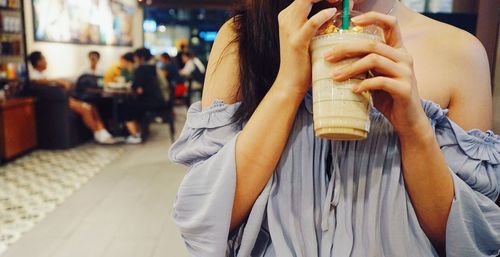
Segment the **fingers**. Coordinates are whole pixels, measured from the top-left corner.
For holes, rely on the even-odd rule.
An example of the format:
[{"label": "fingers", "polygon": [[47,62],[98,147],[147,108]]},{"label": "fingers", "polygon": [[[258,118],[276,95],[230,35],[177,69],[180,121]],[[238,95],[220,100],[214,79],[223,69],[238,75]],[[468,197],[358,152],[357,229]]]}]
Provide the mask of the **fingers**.
[{"label": "fingers", "polygon": [[300,32],[303,36],[307,38],[311,38],[315,36],[319,28],[334,16],[338,9],[334,8],[328,8],[330,9],[325,9],[321,11],[309,19],[304,25],[301,29]]},{"label": "fingers", "polygon": [[332,62],[337,62],[346,58],[356,57],[359,56],[364,56],[373,53],[380,55],[389,59],[396,62],[406,61],[408,58],[406,54],[381,42],[378,42],[370,40],[360,40],[356,41],[351,41],[347,43],[341,43],[337,44],[334,48],[325,55],[325,60]]},{"label": "fingers", "polygon": [[310,39],[315,36],[318,29],[326,22],[334,16],[337,10],[336,8],[328,8],[321,11],[316,14],[309,19],[307,19],[311,10],[313,5],[322,1],[327,1],[331,3],[337,2],[340,0],[295,0],[292,4],[285,9],[279,13],[278,18],[280,26],[290,26],[296,29],[297,33],[299,33],[301,38],[306,38]]},{"label": "fingers", "polygon": [[335,71],[332,78],[338,81],[343,81],[361,74],[365,74],[370,71],[375,72],[384,76],[395,78],[405,77],[411,75],[406,69],[405,66],[400,65],[389,59],[380,55],[376,54],[370,54],[365,57],[342,69]]},{"label": "fingers", "polygon": [[373,78],[365,79],[353,88],[354,93],[360,93],[368,91],[383,91],[391,95],[393,98],[403,96],[409,93],[404,91],[409,89],[403,86],[405,85],[398,80],[386,77],[375,77]]},{"label": "fingers", "polygon": [[403,46],[402,37],[398,23],[397,18],[393,16],[387,15],[372,11],[352,18],[353,23],[358,26],[364,26],[375,25],[380,27],[384,30],[384,34],[385,38],[387,44],[394,47],[399,48]]},{"label": "fingers", "polygon": [[307,19],[308,16],[312,8],[312,5],[319,2],[324,1],[322,0],[294,0],[288,7],[281,12],[284,13],[289,13],[294,16],[295,19],[299,18],[302,19]]}]

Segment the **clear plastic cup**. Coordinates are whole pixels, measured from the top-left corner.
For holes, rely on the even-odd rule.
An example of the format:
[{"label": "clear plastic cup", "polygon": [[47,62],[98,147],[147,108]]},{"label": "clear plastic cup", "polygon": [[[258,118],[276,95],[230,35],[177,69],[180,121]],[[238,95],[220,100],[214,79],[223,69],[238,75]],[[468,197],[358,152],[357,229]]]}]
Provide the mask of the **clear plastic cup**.
[{"label": "clear plastic cup", "polygon": [[[311,42],[310,50],[311,52],[313,96],[313,113],[315,134],[319,137],[332,140],[361,140],[366,138],[370,129],[370,119],[369,115],[372,104],[371,94],[368,92],[357,94],[352,91],[352,87],[368,77],[368,74],[363,74],[355,77],[343,82],[337,82],[332,79],[332,72],[350,65],[361,58],[358,57],[345,59],[335,64],[325,60],[325,54],[333,49],[337,44],[361,40],[378,41],[383,43],[383,30],[376,26],[362,27],[355,27],[351,23],[348,30],[342,30],[342,13],[337,13],[329,24],[325,24],[320,31],[321,34],[315,37]],[[358,12],[351,12],[350,17],[356,16],[362,13]]]}]

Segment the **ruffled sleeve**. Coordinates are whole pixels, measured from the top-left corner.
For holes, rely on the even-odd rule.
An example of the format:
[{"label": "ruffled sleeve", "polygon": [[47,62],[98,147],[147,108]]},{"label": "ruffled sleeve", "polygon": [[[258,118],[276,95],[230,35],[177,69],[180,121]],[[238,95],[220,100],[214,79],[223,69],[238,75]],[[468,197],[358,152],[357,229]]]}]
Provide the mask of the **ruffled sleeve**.
[{"label": "ruffled sleeve", "polygon": [[227,105],[220,101],[216,101],[207,109],[201,111],[201,103],[196,103],[189,109],[185,126],[180,137],[172,146],[169,153],[171,160],[189,167],[189,171],[181,183],[174,206],[173,218],[180,231],[189,251],[192,256],[205,257],[216,257],[225,256],[227,245],[236,181],[235,146],[236,138],[241,128],[230,121],[239,104]]},{"label": "ruffled sleeve", "polygon": [[437,140],[446,159],[454,180],[455,197],[451,208],[447,226],[447,232],[446,246],[447,256],[462,256],[466,257],[473,256],[497,256],[500,252],[500,209],[495,203],[500,191],[500,137],[491,131],[485,132],[474,130],[466,132],[462,128],[447,117],[447,110],[441,108],[437,105],[428,101],[423,101],[423,107],[431,121],[435,131]]}]

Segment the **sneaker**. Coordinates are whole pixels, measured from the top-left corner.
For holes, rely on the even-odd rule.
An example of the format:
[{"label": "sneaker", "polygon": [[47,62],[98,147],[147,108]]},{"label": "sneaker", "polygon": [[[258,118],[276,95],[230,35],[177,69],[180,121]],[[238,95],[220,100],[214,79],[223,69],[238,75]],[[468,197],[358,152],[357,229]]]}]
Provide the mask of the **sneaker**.
[{"label": "sneaker", "polygon": [[115,144],[118,142],[112,137],[108,138],[107,138],[103,140],[101,139],[102,140],[97,140],[96,138],[96,142],[100,144],[109,145]]},{"label": "sneaker", "polygon": [[102,144],[115,144],[116,142],[112,136],[107,130],[103,129],[104,130],[100,130],[94,133],[94,138],[97,143]]},{"label": "sneaker", "polygon": [[125,141],[128,144],[138,144],[142,143],[142,138],[139,136],[133,136],[131,135],[127,137]]}]

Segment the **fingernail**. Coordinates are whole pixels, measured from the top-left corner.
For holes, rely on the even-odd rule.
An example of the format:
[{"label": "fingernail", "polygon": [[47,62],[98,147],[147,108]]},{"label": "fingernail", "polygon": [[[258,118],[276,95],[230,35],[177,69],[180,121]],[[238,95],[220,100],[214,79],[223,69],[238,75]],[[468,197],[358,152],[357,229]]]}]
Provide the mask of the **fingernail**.
[{"label": "fingernail", "polygon": [[358,93],[359,91],[359,85],[354,85],[352,88],[353,92]]},{"label": "fingernail", "polygon": [[353,23],[359,22],[363,19],[362,18],[361,16],[357,16],[350,19],[352,20],[350,21],[355,22]]}]

